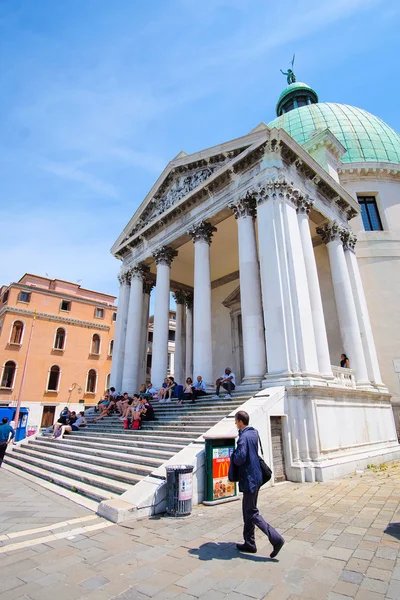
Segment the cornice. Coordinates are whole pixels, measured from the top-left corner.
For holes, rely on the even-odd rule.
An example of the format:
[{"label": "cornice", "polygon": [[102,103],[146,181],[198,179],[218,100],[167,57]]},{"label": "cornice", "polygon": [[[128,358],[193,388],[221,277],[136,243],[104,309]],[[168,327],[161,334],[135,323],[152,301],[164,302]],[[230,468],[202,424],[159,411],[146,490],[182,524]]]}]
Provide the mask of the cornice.
[{"label": "cornice", "polygon": [[33,286],[14,282],[6,287],[5,291],[14,288],[32,293],[36,293],[54,296],[62,300],[63,299],[79,302],[85,304],[89,304],[95,306],[101,305],[106,309],[113,311],[117,311],[117,306],[108,303],[107,301],[101,300],[96,301],[57,291],[42,288],[38,286]]},{"label": "cornice", "polygon": [[[36,319],[41,320],[46,320],[66,324],[74,325],[86,328],[102,330],[103,331],[108,331],[112,328],[108,325],[103,325],[99,323],[80,320],[67,317],[40,312],[36,312]],[[35,314],[34,310],[25,309],[9,306],[5,306],[0,309],[0,316],[9,313],[33,318]]]},{"label": "cornice", "polygon": [[390,163],[380,162],[359,162],[357,163],[343,163],[338,169],[338,174],[346,179],[353,179],[357,180],[359,177],[375,179],[388,179],[392,181],[400,181],[400,164],[398,165]]}]

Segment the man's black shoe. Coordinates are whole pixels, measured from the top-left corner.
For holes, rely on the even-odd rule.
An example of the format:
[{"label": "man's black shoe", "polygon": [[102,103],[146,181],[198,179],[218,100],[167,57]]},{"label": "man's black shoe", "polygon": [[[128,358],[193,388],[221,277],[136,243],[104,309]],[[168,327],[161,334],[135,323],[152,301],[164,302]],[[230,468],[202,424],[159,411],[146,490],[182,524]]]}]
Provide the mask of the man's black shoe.
[{"label": "man's black shoe", "polygon": [[247,553],[256,553],[257,551],[257,550],[256,546],[251,546],[247,544],[243,543],[245,544],[236,544],[236,547],[239,551]]},{"label": "man's black shoe", "polygon": [[285,541],[282,537],[282,540],[275,545],[274,545],[273,549],[274,548],[270,555],[271,560],[272,559],[276,557],[282,548],[285,542]]}]

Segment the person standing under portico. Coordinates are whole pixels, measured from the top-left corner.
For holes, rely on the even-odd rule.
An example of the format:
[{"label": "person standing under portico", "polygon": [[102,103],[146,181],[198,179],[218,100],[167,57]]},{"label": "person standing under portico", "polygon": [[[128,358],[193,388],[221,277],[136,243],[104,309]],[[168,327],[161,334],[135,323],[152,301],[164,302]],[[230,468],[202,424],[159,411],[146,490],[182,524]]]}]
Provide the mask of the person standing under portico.
[{"label": "person standing under portico", "polygon": [[235,375],[230,368],[226,368],[224,373],[221,377],[216,380],[216,394],[213,398],[219,398],[220,387],[222,386],[228,393],[226,394],[225,398],[229,399],[232,397],[231,394],[235,389],[236,382]]}]

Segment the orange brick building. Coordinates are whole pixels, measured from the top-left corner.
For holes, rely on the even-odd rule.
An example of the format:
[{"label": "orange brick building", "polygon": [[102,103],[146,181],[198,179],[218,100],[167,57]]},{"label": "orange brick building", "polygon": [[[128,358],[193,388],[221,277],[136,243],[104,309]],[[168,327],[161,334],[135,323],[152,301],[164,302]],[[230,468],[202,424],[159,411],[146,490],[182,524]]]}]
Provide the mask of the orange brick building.
[{"label": "orange brick building", "polygon": [[30,409],[29,425],[38,427],[51,425],[63,406],[69,405],[72,410],[79,410],[84,405],[97,403],[109,383],[116,314],[115,297],[82,288],[77,284],[57,279],[50,279],[30,274],[26,274],[17,282],[0,288],[0,405],[15,404],[21,391],[22,405]]}]

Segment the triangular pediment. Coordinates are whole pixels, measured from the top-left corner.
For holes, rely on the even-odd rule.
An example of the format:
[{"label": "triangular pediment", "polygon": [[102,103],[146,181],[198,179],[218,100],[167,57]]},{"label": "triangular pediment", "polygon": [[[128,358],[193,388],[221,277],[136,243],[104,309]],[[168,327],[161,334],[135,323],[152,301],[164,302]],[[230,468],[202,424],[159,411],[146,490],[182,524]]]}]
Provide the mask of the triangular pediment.
[{"label": "triangular pediment", "polygon": [[184,198],[203,185],[208,179],[227,166],[233,160],[253,144],[261,135],[265,135],[265,129],[262,128],[243,137],[197,153],[189,155],[182,151],[168,164],[124,230],[112,249],[113,253],[118,252],[120,248],[137,235],[145,228],[175,206]]}]

